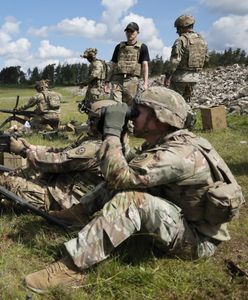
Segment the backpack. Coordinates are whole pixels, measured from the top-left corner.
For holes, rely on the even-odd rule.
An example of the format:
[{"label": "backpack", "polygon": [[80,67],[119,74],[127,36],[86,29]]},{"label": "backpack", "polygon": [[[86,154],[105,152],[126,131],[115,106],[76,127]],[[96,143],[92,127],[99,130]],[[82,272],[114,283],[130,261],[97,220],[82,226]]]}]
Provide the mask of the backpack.
[{"label": "backpack", "polygon": [[228,167],[222,158],[218,154],[210,145],[206,140],[199,138],[197,144],[193,143],[201,152],[205,158],[207,160],[211,170],[212,170],[215,181],[213,185],[209,187],[206,195],[207,199],[205,205],[205,210],[204,219],[209,223],[213,225],[221,223],[225,223],[238,218],[239,216],[239,211],[241,207],[245,202],[241,189]]},{"label": "backpack", "polygon": [[50,109],[58,109],[60,108],[61,98],[60,94],[59,94],[55,92],[50,92],[49,90],[49,92],[45,94],[46,93],[42,93]]}]

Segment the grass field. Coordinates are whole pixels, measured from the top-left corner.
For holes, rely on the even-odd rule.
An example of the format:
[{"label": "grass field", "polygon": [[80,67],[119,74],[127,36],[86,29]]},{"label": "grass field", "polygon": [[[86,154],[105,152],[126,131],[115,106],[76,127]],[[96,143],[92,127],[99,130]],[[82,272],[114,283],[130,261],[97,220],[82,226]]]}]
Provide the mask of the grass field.
[{"label": "grass field", "polygon": [[[66,233],[36,216],[14,212],[11,208],[1,209],[0,228],[0,299],[6,300],[13,299],[24,300],[28,295],[32,295],[32,300],[41,299],[75,300],[84,299],[220,299],[248,299],[248,209],[246,203],[241,213],[240,219],[230,223],[229,229],[232,237],[231,241],[221,244],[215,256],[206,260],[194,261],[194,262],[168,258],[164,257],[154,249],[151,241],[145,236],[137,235],[118,248],[109,259],[103,262],[88,272],[87,279],[83,285],[77,288],[62,287],[51,290],[48,294],[40,295],[32,293],[24,287],[22,280],[24,276],[43,267],[61,257],[64,253],[63,242],[69,239]],[[244,195],[248,199],[248,116],[228,116],[228,129],[217,132],[203,132],[199,115],[195,132],[209,140],[227,162],[243,189]],[[77,112],[76,105],[80,97],[71,93],[69,89],[58,88],[57,90],[63,94],[62,115],[63,122],[73,119],[79,119],[83,121],[86,118]],[[21,103],[27,100],[29,96],[33,95],[34,90],[23,89],[19,90],[0,88],[0,108],[10,108],[14,106],[16,95],[19,94]],[[74,137],[69,135],[69,140],[46,141],[37,135],[29,139],[32,143],[41,144],[64,145],[71,141]],[[227,260],[231,260],[247,273],[247,277],[241,274],[232,275],[227,269]],[[0,114],[0,121],[7,116]],[[132,144],[137,143],[133,139]],[[71,233],[72,237],[77,233]]]}]

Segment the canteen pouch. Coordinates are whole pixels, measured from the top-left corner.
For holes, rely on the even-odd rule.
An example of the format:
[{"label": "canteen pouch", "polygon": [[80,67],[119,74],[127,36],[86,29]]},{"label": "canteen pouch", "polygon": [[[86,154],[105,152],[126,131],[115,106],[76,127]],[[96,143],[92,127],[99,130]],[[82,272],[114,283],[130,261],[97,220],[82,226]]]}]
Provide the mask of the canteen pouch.
[{"label": "canteen pouch", "polygon": [[205,212],[204,217],[207,222],[213,225],[220,223],[225,223],[230,221],[239,217],[239,210],[242,205],[245,201],[243,196],[241,190],[240,186],[235,183],[225,183],[217,180],[214,184],[207,192],[207,196]]}]

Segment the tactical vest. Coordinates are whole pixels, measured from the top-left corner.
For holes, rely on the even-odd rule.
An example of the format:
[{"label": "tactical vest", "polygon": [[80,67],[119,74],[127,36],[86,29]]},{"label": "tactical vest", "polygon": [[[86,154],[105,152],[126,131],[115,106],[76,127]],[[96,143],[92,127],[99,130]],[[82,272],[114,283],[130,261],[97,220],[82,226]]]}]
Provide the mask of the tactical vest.
[{"label": "tactical vest", "polygon": [[140,77],[141,73],[141,64],[137,62],[139,61],[140,51],[142,43],[138,42],[134,45],[127,45],[126,42],[121,42],[120,44],[118,56],[117,65],[114,71],[114,74],[127,74]]},{"label": "tactical vest", "polygon": [[102,80],[106,79],[107,73],[107,66],[105,61],[97,59],[90,64],[89,69],[89,77],[97,79]]},{"label": "tactical vest", "polygon": [[178,69],[191,70],[195,70],[202,69],[204,65],[206,55],[207,51],[207,46],[204,40],[201,35],[197,34],[199,33],[189,32],[191,33],[185,33],[180,36],[183,42],[184,46],[184,54],[179,64]]},{"label": "tactical vest", "polygon": [[241,189],[228,167],[224,161],[207,140],[200,137],[194,138],[187,138],[188,142],[197,148],[202,154],[207,161],[209,165],[213,181],[213,182],[208,185],[204,184],[199,179],[186,178],[179,183],[179,188],[181,195],[175,200],[177,205],[182,208],[183,213],[187,220],[195,222],[200,224],[206,222],[209,224],[214,225],[228,222],[238,217],[240,208],[245,201],[241,191]]}]

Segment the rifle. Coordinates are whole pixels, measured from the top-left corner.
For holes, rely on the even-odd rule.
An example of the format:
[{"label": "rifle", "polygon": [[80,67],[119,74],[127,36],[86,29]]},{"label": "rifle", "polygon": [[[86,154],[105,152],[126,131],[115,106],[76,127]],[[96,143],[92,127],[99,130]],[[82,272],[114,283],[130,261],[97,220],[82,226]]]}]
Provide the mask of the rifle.
[{"label": "rifle", "polygon": [[20,205],[22,209],[29,210],[35,214],[40,216],[47,220],[47,221],[51,222],[60,227],[62,227],[68,234],[68,231],[69,227],[67,226],[62,222],[56,218],[30,204],[14,193],[6,189],[5,187],[1,186],[0,187],[0,194],[2,195],[16,204]]},{"label": "rifle", "polygon": [[10,110],[8,109],[0,109],[0,112],[4,113],[8,113],[12,115],[11,116],[4,120],[0,126],[0,129],[6,124],[14,120],[22,124],[25,124],[26,120],[23,118],[18,117],[20,116],[24,116],[30,118],[36,115],[37,114],[33,111],[18,111],[17,109],[19,101],[19,96],[18,94],[16,101],[16,103],[14,109]]}]

